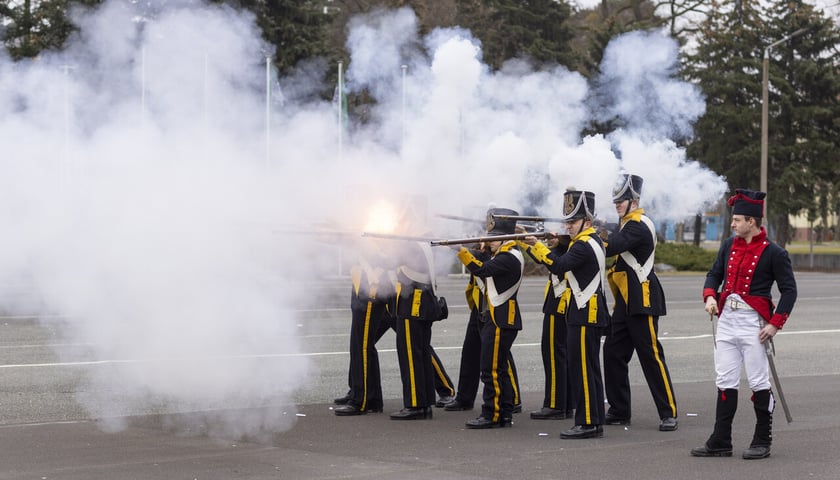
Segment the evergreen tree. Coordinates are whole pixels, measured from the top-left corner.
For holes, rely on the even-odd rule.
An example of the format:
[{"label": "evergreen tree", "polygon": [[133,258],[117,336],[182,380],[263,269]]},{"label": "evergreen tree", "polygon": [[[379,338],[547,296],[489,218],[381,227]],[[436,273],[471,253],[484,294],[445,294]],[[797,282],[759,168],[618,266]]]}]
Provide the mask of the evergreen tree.
[{"label": "evergreen tree", "polygon": [[281,73],[289,73],[301,60],[328,55],[325,27],[330,24],[333,18],[329,12],[325,13],[322,2],[291,0],[241,0],[240,4],[255,13],[265,40],[276,46],[273,62]]},{"label": "evergreen tree", "polygon": [[67,13],[73,5],[90,6],[98,4],[101,0],[26,0],[20,1],[0,0],[0,25],[2,25],[2,40],[12,59],[35,58],[42,50],[58,49],[62,48],[66,40],[76,27],[71,23]]},{"label": "evergreen tree", "polygon": [[840,121],[840,52],[840,31],[830,19],[822,17],[811,5],[801,0],[775,1],[770,7],[768,35],[764,42],[770,43],[801,30],[805,32],[770,50],[770,80],[768,152],[768,203],[771,222],[777,229],[777,238],[791,238],[793,233],[788,231],[787,214],[806,213],[812,222],[820,218],[827,227],[830,203],[836,203],[837,187],[840,183]]},{"label": "evergreen tree", "polygon": [[838,64],[836,50],[839,38],[835,27],[803,2],[776,1],[768,9],[761,1],[741,0],[725,8],[718,4],[701,27],[695,52],[687,58],[685,76],[697,82],[707,98],[707,112],[695,125],[695,138],[688,147],[689,156],[699,160],[727,178],[730,188],[760,188],[762,59],[765,47],[801,28],[809,28],[806,33],[779,45],[771,51],[770,70],[768,182],[768,220],[775,230],[775,239],[784,244],[790,239],[788,215],[819,208],[820,195],[814,195],[814,188],[824,189],[828,200],[836,191],[838,126]]},{"label": "evergreen tree", "polygon": [[567,2],[555,0],[458,0],[457,24],[471,30],[474,35],[482,41],[483,61],[495,69],[500,68],[509,58],[526,57],[536,64],[561,64],[572,70],[576,70],[581,61],[570,46],[575,35],[568,22],[571,15],[571,8]]}]

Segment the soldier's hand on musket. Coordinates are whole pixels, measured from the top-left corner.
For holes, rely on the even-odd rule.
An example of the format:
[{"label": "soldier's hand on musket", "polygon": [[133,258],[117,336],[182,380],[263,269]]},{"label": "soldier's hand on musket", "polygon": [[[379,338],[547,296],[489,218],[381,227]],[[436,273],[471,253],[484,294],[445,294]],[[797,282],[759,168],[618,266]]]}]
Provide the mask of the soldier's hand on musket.
[{"label": "soldier's hand on musket", "polygon": [[764,343],[773,338],[779,329],[773,325],[768,323],[760,330],[759,337],[761,343]]},{"label": "soldier's hand on musket", "polygon": [[530,246],[535,246],[538,241],[537,237],[531,235],[524,237],[521,241]]},{"label": "soldier's hand on musket", "polygon": [[705,307],[705,311],[710,314],[717,314],[718,312],[717,302],[715,298],[713,296],[709,296],[706,300]]}]

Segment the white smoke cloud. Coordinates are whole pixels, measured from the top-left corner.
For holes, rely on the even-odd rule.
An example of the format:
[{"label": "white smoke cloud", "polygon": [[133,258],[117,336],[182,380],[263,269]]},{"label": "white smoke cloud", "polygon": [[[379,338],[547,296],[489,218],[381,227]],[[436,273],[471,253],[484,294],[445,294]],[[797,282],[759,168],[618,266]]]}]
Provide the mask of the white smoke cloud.
[{"label": "white smoke cloud", "polygon": [[[367,220],[365,206],[380,201],[419,200],[418,211],[458,214],[494,205],[560,216],[562,191],[569,185],[597,192],[599,212],[612,210],[608,199],[617,174],[623,169],[646,177],[644,199],[664,215],[689,215],[719,197],[720,179],[694,163],[651,121],[608,138],[580,136],[590,117],[590,90],[584,77],[560,67],[539,71],[516,59],[495,73],[481,62],[481,42],[462,28],[438,29],[421,39],[412,10],[379,11],[353,20],[348,38],[347,86],[352,91],[368,90],[377,101],[362,122],[352,116],[339,148],[335,104],[312,99],[310,85],[326,65],[314,60],[303,65],[296,76],[277,81],[285,89],[282,104],[270,103],[270,131],[266,127],[264,46],[251,14],[196,2],[161,4],[154,15],[141,16],[126,2],[112,1],[77,17],[82,33],[65,51],[42,55],[37,61],[13,63],[0,56],[0,134],[5,153],[0,158],[0,219],[11,233],[0,249],[0,276],[29,278],[48,310],[69,316],[62,330],[69,340],[91,345],[86,358],[106,362],[93,370],[79,399],[96,418],[114,418],[153,408],[191,412],[215,433],[251,436],[286,427],[287,417],[237,412],[233,407],[286,404],[305,380],[310,366],[296,358],[294,300],[303,297],[300,279],[336,262],[326,254],[308,255],[305,243],[278,236],[275,231],[322,222],[336,228],[361,230]],[[646,106],[643,113],[696,119],[699,99],[689,87],[671,79],[675,50],[666,45],[661,56],[652,55],[659,41],[652,36],[638,39],[657,61],[638,75],[663,80],[668,101]],[[465,226],[450,224],[423,225],[441,234],[460,234]],[[622,92],[630,76],[609,80]],[[620,113],[633,120],[632,105],[621,105]],[[620,161],[613,152],[614,144],[623,152]]]},{"label": "white smoke cloud", "polygon": [[595,118],[601,121],[614,119],[623,126],[611,134],[609,139],[621,156],[619,164],[622,171],[639,175],[645,179],[642,195],[642,203],[653,216],[660,220],[680,221],[688,216],[700,213],[721,198],[727,189],[725,180],[686,156],[684,148],[677,146],[674,140],[692,137],[692,125],[705,111],[704,99],[698,87],[675,77],[678,65],[678,43],[663,32],[629,32],[614,39],[609,43],[600,66],[601,73],[592,97],[600,101],[593,108]]}]

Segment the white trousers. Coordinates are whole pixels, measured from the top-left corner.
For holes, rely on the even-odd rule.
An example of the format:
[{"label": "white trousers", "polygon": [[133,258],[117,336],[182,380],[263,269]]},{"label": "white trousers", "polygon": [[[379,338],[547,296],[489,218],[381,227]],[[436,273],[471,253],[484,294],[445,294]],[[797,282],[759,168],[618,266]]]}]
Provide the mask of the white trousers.
[{"label": "white trousers", "polygon": [[731,308],[729,300],[742,301],[740,296],[734,294],[729,297],[719,318],[718,323],[715,354],[716,386],[720,389],[738,389],[740,383],[741,367],[743,363],[750,390],[755,391],[770,389],[769,364],[765,345],[759,342],[759,334],[762,324],[760,315],[754,310],[750,308]]}]

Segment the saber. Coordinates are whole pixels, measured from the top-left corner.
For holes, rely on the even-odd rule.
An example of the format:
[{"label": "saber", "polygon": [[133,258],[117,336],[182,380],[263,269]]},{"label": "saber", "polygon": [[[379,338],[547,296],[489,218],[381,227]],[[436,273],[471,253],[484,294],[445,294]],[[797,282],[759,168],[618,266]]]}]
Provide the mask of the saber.
[{"label": "saber", "polygon": [[782,405],[785,416],[788,423],[791,423],[793,420],[781,386],[774,361],[775,353],[775,347],[772,338],[767,341],[766,348],[767,357],[772,377],[778,394],[779,400]]},{"label": "saber", "polygon": [[489,242],[497,241],[520,240],[524,239],[528,237],[545,238],[555,237],[555,234],[551,232],[533,232],[531,233],[512,234],[489,236],[466,238],[446,240],[433,240],[429,243],[433,246],[443,246],[463,244]]},{"label": "saber", "polygon": [[717,326],[714,318],[714,314],[710,312],[710,321],[712,325],[712,332],[714,349],[716,350],[716,334]]}]

